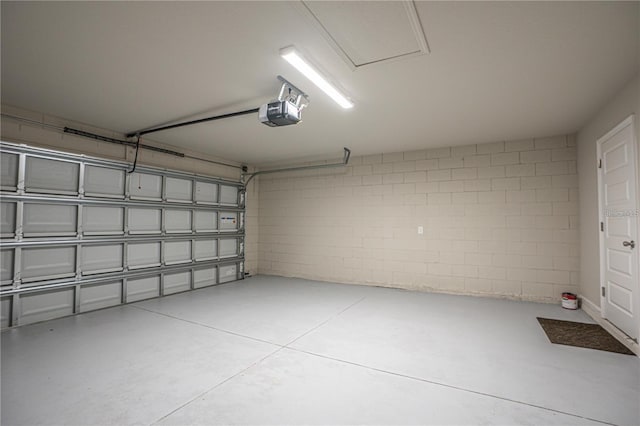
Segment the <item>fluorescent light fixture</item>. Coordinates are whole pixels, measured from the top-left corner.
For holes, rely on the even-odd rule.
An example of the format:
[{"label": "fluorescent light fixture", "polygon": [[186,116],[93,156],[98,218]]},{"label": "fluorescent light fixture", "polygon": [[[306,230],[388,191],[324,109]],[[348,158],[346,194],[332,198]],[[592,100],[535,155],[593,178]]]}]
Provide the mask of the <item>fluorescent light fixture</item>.
[{"label": "fluorescent light fixture", "polygon": [[304,75],[342,107],[346,109],[351,108],[355,105],[341,93],[332,85],[317,71],[303,59],[301,55],[292,47],[287,47],[280,50],[280,55],[288,62]]}]

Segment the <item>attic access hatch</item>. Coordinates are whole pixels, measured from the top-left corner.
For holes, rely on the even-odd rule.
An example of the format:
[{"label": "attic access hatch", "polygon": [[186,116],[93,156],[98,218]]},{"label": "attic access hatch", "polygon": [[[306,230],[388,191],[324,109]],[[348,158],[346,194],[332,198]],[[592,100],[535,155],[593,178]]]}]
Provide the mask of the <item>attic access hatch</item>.
[{"label": "attic access hatch", "polygon": [[352,70],[371,65],[431,53],[414,1],[352,1],[348,2],[318,1],[300,1],[291,3],[317,30]]}]

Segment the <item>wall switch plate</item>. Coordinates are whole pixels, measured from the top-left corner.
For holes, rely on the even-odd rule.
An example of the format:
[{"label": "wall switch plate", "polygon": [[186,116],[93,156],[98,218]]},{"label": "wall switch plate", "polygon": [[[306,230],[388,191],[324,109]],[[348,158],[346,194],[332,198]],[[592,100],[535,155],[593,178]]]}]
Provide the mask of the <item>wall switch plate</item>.
[{"label": "wall switch plate", "polygon": [[423,226],[418,226],[418,231],[417,231],[419,235],[420,235],[424,234],[424,230]]}]

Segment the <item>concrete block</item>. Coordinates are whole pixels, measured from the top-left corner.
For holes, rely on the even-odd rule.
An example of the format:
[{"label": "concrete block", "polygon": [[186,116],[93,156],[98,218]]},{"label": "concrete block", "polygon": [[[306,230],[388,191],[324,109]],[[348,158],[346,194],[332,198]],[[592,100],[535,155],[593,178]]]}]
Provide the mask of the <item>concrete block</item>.
[{"label": "concrete block", "polygon": [[463,157],[471,155],[475,155],[477,151],[476,145],[465,145],[467,146],[463,146],[451,147],[451,157]]},{"label": "concrete block", "polygon": [[438,165],[439,169],[448,169],[461,168],[464,166],[462,157],[460,157],[454,158],[450,157],[448,158],[442,158],[438,159]]},{"label": "concrete block", "polygon": [[421,160],[426,159],[426,150],[420,150],[416,151],[403,152],[403,157],[405,161],[410,160]]},{"label": "concrete block", "polygon": [[477,145],[477,154],[482,154],[501,153],[505,151],[505,142],[494,142],[492,143],[485,143]]},{"label": "concrete block", "polygon": [[381,164],[382,162],[382,154],[378,154],[376,155],[367,155],[362,157],[362,164]]},{"label": "concrete block", "polygon": [[540,151],[528,151],[520,152],[520,161],[522,164],[533,163],[543,163],[551,161],[551,150],[542,150]]},{"label": "concrete block", "polygon": [[383,175],[372,175],[370,176],[363,176],[362,179],[362,185],[379,185],[383,183]]},{"label": "concrete block", "polygon": [[552,150],[552,161],[563,161],[576,160],[577,158],[576,147],[567,148],[555,149]]},{"label": "concrete block", "polygon": [[451,174],[452,172],[452,177],[451,175],[452,180],[462,180],[475,179],[478,177],[477,168],[463,168],[461,169],[452,169]]},{"label": "concrete block", "polygon": [[416,169],[416,162],[414,161],[400,161],[402,162],[397,162],[393,163],[393,173],[408,172],[415,171]]},{"label": "concrete block", "polygon": [[506,166],[506,176],[509,177],[535,176],[535,164],[519,164],[517,165],[510,165]]},{"label": "concrete block", "polygon": [[452,193],[452,204],[478,204],[478,192],[460,192],[458,193]]},{"label": "concrete block", "polygon": [[534,143],[533,139],[527,139],[529,140],[509,141],[505,142],[505,152],[510,152],[519,151],[517,152],[534,150]]},{"label": "concrete block", "polygon": [[491,165],[501,165],[518,164],[520,161],[520,152],[510,152],[508,153],[503,153],[491,154]]},{"label": "concrete block", "polygon": [[436,159],[429,159],[425,160],[417,160],[415,169],[418,170],[437,170],[438,168],[438,160]]},{"label": "concrete block", "polygon": [[443,170],[431,170],[427,172],[427,181],[432,182],[440,181],[451,180],[451,170],[447,169]]},{"label": "concrete block", "polygon": [[425,171],[416,171],[418,172],[413,172],[405,173],[404,176],[404,181],[405,183],[426,182],[427,176]]},{"label": "concrete block", "polygon": [[382,176],[383,178],[383,183],[386,184],[390,184],[403,183],[404,181],[404,174],[402,173],[395,173],[393,174],[386,174]]},{"label": "concrete block", "polygon": [[495,178],[491,180],[492,186],[492,190],[520,190],[520,177],[512,177],[510,178]]},{"label": "concrete block", "polygon": [[439,183],[437,182],[422,182],[420,183],[416,183],[416,193],[435,193],[439,192]]},{"label": "concrete block", "polygon": [[539,163],[536,164],[536,176],[562,175],[568,174],[568,164],[564,160],[559,162]]},{"label": "concrete block", "polygon": [[440,182],[439,183],[439,192],[463,192],[464,190],[464,182],[462,181],[442,181]]},{"label": "concrete block", "polygon": [[537,176],[533,177],[524,177],[520,178],[521,180],[521,189],[525,190],[528,189],[532,189],[547,188],[551,187],[552,183],[551,176]]},{"label": "concrete block", "polygon": [[393,163],[400,162],[404,160],[404,153],[402,152],[398,152],[394,153],[386,153],[382,155],[382,162],[385,163]]},{"label": "concrete block", "polygon": [[448,146],[443,148],[439,148],[431,149],[427,150],[426,155],[427,159],[435,159],[449,157],[451,156],[451,150]]},{"label": "concrete block", "polygon": [[477,177],[481,179],[500,177],[505,177],[505,166],[494,166],[492,167],[481,167],[477,169]]},{"label": "concrete block", "polygon": [[476,179],[474,180],[467,180],[463,181],[464,183],[464,190],[472,192],[485,191],[491,191],[491,179]]},{"label": "concrete block", "polygon": [[484,155],[475,155],[467,156],[463,157],[463,161],[464,167],[487,167],[491,165],[491,155],[486,154]]},{"label": "concrete block", "polygon": [[559,136],[556,136],[537,139],[539,138],[534,139],[535,149],[537,150],[554,149],[563,148],[567,146],[567,137],[563,135]]}]

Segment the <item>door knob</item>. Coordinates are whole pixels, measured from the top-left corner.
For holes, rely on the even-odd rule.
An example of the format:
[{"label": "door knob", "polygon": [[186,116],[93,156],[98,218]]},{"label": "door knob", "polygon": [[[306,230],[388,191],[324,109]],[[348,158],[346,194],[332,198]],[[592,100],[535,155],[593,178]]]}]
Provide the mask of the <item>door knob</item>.
[{"label": "door knob", "polygon": [[636,248],[635,247],[635,241],[631,240],[632,241],[625,241],[622,243],[624,247],[630,247],[632,249]]}]

